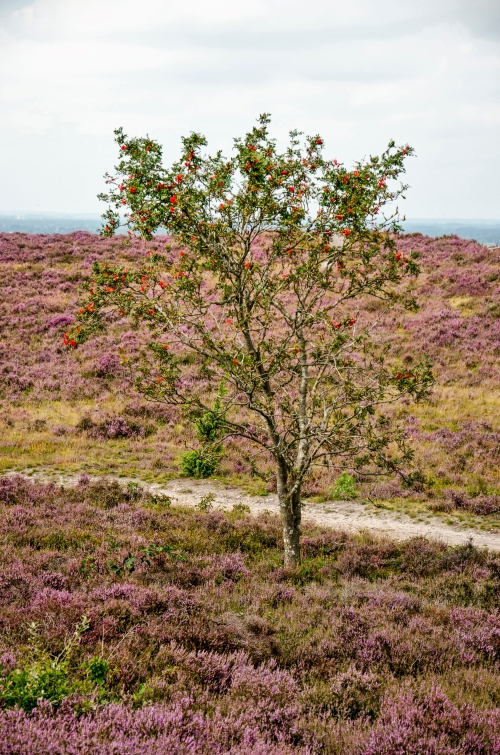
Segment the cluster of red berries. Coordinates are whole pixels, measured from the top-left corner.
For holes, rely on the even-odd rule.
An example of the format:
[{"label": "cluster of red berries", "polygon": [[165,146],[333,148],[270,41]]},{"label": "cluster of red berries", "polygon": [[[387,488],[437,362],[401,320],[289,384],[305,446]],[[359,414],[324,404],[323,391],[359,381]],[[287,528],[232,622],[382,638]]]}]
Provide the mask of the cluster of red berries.
[{"label": "cluster of red berries", "polygon": [[65,345],[71,348],[76,348],[77,344],[75,340],[69,337],[69,333],[68,332],[64,334],[64,336],[63,341]]},{"label": "cluster of red berries", "polygon": [[350,327],[354,326],[356,319],[352,317],[342,323],[342,322],[337,321],[333,321],[333,328],[337,330],[337,329],[341,329],[342,325],[346,325]]}]

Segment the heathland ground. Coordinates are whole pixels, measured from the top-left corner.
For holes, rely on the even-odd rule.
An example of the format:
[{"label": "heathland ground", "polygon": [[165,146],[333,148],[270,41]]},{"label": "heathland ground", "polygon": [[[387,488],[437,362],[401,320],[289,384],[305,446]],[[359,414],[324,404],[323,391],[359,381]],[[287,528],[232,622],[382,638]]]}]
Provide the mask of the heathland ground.
[{"label": "heathland ground", "polygon": [[[161,237],[143,246],[138,240],[127,246],[123,237],[104,239],[81,232],[62,236],[0,235],[0,260],[2,280],[0,365],[1,437],[0,472],[40,470],[71,475],[83,473],[132,477],[159,484],[178,477],[181,454],[196,444],[191,426],[176,408],[148,403],[136,394],[123,358],[135,358],[141,342],[141,331],[124,321],[115,331],[92,340],[72,354],[65,349],[61,338],[74,317],[82,293],[81,282],[90,277],[93,260],[131,261],[166,243]],[[420,253],[422,272],[415,291],[421,308],[416,314],[394,311],[389,315],[382,314],[373,300],[358,316],[359,321],[377,322],[377,340],[390,346],[395,359],[409,367],[425,352],[433,362],[437,383],[430,404],[401,405],[398,410],[416,451],[416,462],[428,479],[427,489],[416,496],[393,480],[358,486],[359,499],[415,517],[431,515],[447,521],[495,531],[500,524],[500,269],[497,250],[455,237],[431,239],[417,234],[400,238],[401,250],[415,249]],[[275,490],[269,460],[253,458],[254,449],[247,443],[237,440],[226,443],[217,478],[259,496]],[[320,469],[308,480],[304,493],[308,504],[329,500],[339,471]],[[184,379],[196,387],[197,374],[187,354]]]},{"label": "heathland ground", "polygon": [[[426,352],[434,363],[437,384],[430,404],[399,407],[428,483],[421,493],[410,492],[393,480],[357,484],[355,500],[331,501],[337,473],[321,469],[306,487],[303,563],[295,570],[282,569],[279,519],[273,514],[273,479],[266,459],[253,460],[252,449],[237,441],[228,443],[215,481],[178,480],[181,454],[196,443],[189,422],[172,408],[149,404],[136,395],[122,358],[137,355],[142,333],[123,321],[110,336],[100,336],[74,353],[66,352],[61,338],[74,317],[82,279],[90,277],[92,260],[133,260],[166,239],[146,245],[76,233],[66,236],[0,235],[1,329],[0,624],[0,754],[159,755],[163,753],[350,755],[494,755],[500,754],[500,554],[480,547],[479,537],[496,538],[500,523],[500,327],[498,251],[456,238],[402,237],[398,243],[421,253],[422,274],[417,285],[420,312],[383,315],[374,303],[357,315],[377,322],[377,335],[406,366]],[[453,546],[417,535],[400,542],[366,531],[360,534],[323,526],[336,511],[374,523],[395,521],[439,533],[474,532],[477,542]],[[186,358],[186,378],[197,384],[192,363]]]}]

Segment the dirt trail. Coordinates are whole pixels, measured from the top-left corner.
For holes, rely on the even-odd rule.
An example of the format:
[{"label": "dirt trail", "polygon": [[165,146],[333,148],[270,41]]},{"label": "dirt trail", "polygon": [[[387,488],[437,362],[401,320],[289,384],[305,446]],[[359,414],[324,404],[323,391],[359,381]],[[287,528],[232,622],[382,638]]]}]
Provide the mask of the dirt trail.
[{"label": "dirt trail", "polygon": [[[414,519],[404,514],[382,509],[375,509],[354,501],[334,501],[320,504],[306,502],[303,512],[303,519],[323,526],[346,531],[368,531],[398,540],[408,539],[417,536],[425,536],[453,545],[464,544],[471,539],[477,547],[485,546],[493,550],[500,550],[500,533],[488,532],[459,525],[449,525],[430,516],[423,521]],[[131,478],[107,476],[107,479],[115,479],[122,485],[139,482],[140,486],[151,493],[168,495],[174,504],[193,507],[198,504],[202,496],[214,494],[213,508],[223,510],[228,510],[238,503],[247,505],[253,515],[267,511],[278,514],[278,501],[276,495],[270,494],[265,497],[251,496],[238,488],[230,487],[215,481],[184,479],[170,481],[166,484],[148,483]],[[63,475],[47,470],[33,473],[24,476],[44,481],[48,481],[67,486],[76,485],[80,475]],[[89,477],[94,481],[100,478]]]}]

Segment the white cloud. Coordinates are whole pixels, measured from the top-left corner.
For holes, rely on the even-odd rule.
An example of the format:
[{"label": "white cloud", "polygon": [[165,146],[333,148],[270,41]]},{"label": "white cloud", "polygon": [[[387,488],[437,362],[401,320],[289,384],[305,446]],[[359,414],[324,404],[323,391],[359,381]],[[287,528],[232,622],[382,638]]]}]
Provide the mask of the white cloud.
[{"label": "white cloud", "polygon": [[[409,178],[415,185],[408,195],[408,215],[500,215],[500,193],[492,175],[500,169],[496,139],[500,102],[500,6],[496,0],[407,0],[353,1],[327,0],[259,0],[248,2],[229,0],[141,0],[35,0],[31,2],[1,0],[0,7],[0,139],[15,146],[15,158],[0,157],[2,173],[8,177],[0,191],[0,209],[29,209],[24,176],[32,163],[46,170],[51,189],[39,194],[30,188],[29,203],[51,203],[51,209],[88,210],[96,207],[94,196],[102,174],[113,161],[112,129],[121,124],[131,133],[149,133],[165,143],[166,159],[175,158],[181,134],[195,129],[206,133],[213,148],[230,148],[232,137],[248,129],[259,112],[272,112],[277,135],[284,137],[290,128],[323,133],[335,156],[346,161],[383,148],[390,137],[414,144],[420,157],[409,166]],[[67,179],[53,168],[64,171],[65,161],[74,165],[79,177],[78,190],[68,192]],[[484,170],[480,191],[462,176]]]}]

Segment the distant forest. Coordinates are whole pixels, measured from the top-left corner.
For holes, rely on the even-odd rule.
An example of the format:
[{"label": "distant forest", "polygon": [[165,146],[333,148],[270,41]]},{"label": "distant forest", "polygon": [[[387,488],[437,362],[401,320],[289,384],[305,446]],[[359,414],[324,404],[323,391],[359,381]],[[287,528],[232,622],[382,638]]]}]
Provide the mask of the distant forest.
[{"label": "distant forest", "polygon": [[[0,232],[9,233],[19,232],[34,234],[51,234],[56,233],[65,234],[80,230],[96,234],[102,223],[100,215],[55,214],[13,213],[11,214],[0,214]],[[408,219],[403,224],[404,229],[408,234],[417,232],[432,237],[438,237],[446,235],[456,235],[465,239],[475,240],[482,244],[493,245],[500,245],[500,220],[420,219]]]}]

